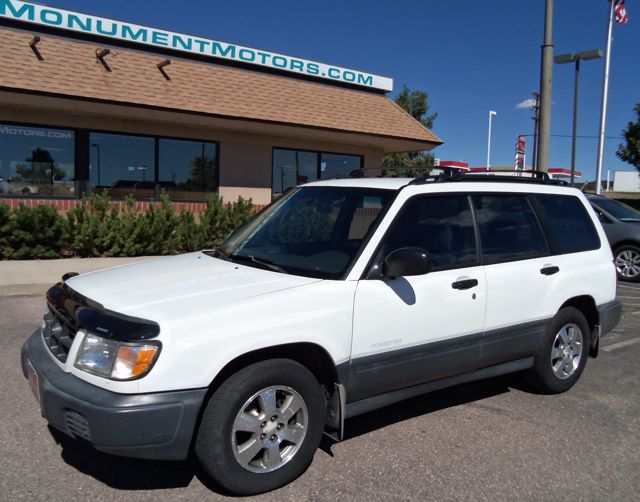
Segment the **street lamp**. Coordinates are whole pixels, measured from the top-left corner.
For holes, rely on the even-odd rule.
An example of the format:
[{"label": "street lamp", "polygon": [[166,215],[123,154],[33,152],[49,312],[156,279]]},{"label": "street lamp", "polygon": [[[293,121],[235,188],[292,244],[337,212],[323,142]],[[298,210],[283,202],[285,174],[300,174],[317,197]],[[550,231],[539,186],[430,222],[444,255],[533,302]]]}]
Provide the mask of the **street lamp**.
[{"label": "street lamp", "polygon": [[600,49],[596,49],[577,53],[570,53],[559,55],[553,58],[556,64],[565,64],[575,62],[575,75],[574,92],[573,115],[572,147],[571,168],[571,177],[570,184],[574,184],[576,157],[577,126],[578,106],[579,80],[580,61],[600,58],[602,57],[602,53]]},{"label": "street lamp", "polygon": [[486,168],[488,172],[490,165],[490,155],[491,141],[491,137],[492,117],[498,114],[496,112],[490,109],[489,114],[488,139],[487,156]]},{"label": "street lamp", "polygon": [[91,144],[91,146],[97,148],[97,175],[98,179],[97,182],[97,186],[100,187],[101,186],[100,167],[100,145],[96,143]]}]

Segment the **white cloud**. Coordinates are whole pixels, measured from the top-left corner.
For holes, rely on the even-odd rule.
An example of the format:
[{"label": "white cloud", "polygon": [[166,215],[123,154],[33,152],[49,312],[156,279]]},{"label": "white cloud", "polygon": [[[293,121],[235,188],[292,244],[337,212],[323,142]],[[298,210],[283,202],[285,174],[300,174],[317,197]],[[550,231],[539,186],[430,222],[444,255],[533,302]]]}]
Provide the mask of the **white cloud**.
[{"label": "white cloud", "polygon": [[515,107],[517,109],[528,109],[534,106],[535,106],[536,102],[534,98],[530,98],[516,104]]}]

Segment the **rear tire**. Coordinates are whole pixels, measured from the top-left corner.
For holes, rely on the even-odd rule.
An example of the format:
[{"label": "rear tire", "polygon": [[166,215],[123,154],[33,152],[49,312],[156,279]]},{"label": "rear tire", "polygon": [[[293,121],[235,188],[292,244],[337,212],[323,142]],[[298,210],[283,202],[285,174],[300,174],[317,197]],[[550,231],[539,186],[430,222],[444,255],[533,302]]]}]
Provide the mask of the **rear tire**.
[{"label": "rear tire", "polygon": [[633,245],[625,245],[615,249],[615,263],[616,267],[619,271],[618,276],[620,280],[630,282],[640,282],[640,248]]},{"label": "rear tire", "polygon": [[551,394],[561,393],[567,391],[576,383],[585,367],[588,358],[590,343],[590,333],[588,324],[584,316],[577,308],[567,307],[560,310],[552,320],[548,327],[541,345],[535,356],[534,365],[526,374],[527,380],[535,389],[541,392]]},{"label": "rear tire", "polygon": [[267,492],[285,485],[297,478],[309,465],[320,442],[324,425],[325,409],[324,397],[321,386],[310,371],[297,362],[286,359],[275,359],[256,363],[241,369],[222,383],[207,403],[195,441],[195,452],[205,472],[219,485],[237,495],[249,495]]}]

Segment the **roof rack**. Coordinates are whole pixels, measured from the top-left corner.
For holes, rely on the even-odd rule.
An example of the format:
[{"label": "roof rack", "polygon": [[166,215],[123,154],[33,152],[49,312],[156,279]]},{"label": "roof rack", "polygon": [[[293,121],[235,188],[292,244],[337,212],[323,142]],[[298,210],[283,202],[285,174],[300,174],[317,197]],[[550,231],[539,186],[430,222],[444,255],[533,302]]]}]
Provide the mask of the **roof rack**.
[{"label": "roof rack", "polygon": [[569,184],[563,180],[559,180],[551,179],[546,172],[527,170],[517,171],[517,172],[532,175],[530,176],[498,175],[491,173],[472,173],[458,172],[444,173],[437,175],[420,176],[412,180],[408,185],[420,185],[430,183],[453,182],[497,182],[524,183],[545,184],[565,186]]}]

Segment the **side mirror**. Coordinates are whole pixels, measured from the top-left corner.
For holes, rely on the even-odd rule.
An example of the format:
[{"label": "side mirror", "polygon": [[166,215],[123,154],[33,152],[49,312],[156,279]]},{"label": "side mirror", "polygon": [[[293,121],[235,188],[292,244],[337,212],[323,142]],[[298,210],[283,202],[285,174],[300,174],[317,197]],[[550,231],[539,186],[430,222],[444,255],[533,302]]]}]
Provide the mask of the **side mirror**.
[{"label": "side mirror", "polygon": [[394,250],[385,257],[383,265],[383,276],[393,278],[403,276],[407,276],[422,275],[430,272],[433,266],[429,253],[425,249],[416,247],[407,247]]}]

